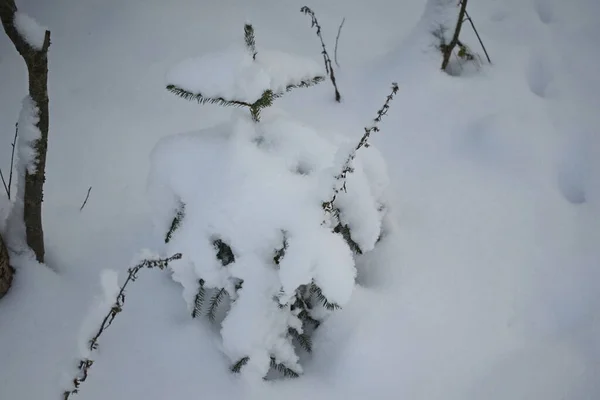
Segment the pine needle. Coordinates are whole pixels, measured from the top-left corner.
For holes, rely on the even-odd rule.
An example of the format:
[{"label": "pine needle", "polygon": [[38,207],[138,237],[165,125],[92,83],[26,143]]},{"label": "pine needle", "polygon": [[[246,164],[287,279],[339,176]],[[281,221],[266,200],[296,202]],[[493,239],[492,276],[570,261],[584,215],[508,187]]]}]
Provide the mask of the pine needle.
[{"label": "pine needle", "polygon": [[185,204],[181,203],[180,202],[180,206],[176,213],[175,217],[174,217],[169,230],[166,235],[165,239],[165,243],[169,243],[171,240],[173,235],[178,228],[179,228],[182,221],[185,215]]},{"label": "pine needle", "polygon": [[300,374],[288,367],[281,363],[277,363],[275,358],[271,356],[271,367],[283,375],[283,376],[291,378],[296,378],[300,376]]},{"label": "pine needle", "polygon": [[312,284],[311,282],[311,292],[323,306],[324,307],[329,310],[336,310],[341,308],[338,304],[331,302],[329,302],[325,295],[323,293],[320,287],[313,282]]},{"label": "pine needle", "polygon": [[192,312],[192,318],[196,318],[198,316],[202,314],[202,307],[204,302],[205,296],[205,290],[204,285],[205,281],[203,279],[199,279],[199,284],[198,291],[195,297],[194,306],[194,308]]},{"label": "pine needle", "polygon": [[308,334],[304,333],[300,333],[295,329],[291,327],[288,330],[288,332],[292,338],[294,338],[299,344],[306,352],[311,353],[312,351],[312,340],[310,336]]},{"label": "pine needle", "polygon": [[238,361],[230,368],[231,372],[235,373],[239,373],[241,370],[241,368],[247,364],[249,360],[249,356],[248,358],[247,356],[242,358]]},{"label": "pine needle", "polygon": [[166,87],[167,90],[184,99],[192,101],[196,101],[200,104],[215,104],[223,106],[244,107],[251,107],[251,104],[246,102],[235,100],[228,100],[221,97],[217,98],[205,97],[200,93],[194,93],[172,84],[171,84]]},{"label": "pine needle", "polygon": [[218,311],[220,305],[227,292],[224,288],[222,288],[214,295],[213,296],[210,301],[210,305],[207,314],[209,320],[214,323],[216,320],[216,315]]}]

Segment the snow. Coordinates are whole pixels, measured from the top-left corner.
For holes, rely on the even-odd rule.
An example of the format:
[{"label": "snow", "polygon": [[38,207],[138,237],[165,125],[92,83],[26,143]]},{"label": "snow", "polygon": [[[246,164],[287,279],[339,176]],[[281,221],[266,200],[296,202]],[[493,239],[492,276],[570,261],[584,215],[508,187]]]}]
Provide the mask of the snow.
[{"label": "snow", "polygon": [[324,75],[323,68],[313,61],[279,51],[257,49],[258,53],[255,60],[247,50],[241,47],[234,46],[226,50],[186,60],[173,67],[167,74],[167,84],[177,86],[195,94],[200,94],[206,98],[220,98],[252,104],[261,97],[266,90],[271,90],[275,93],[285,92],[287,85],[296,85]]},{"label": "snow", "polygon": [[[149,180],[149,195],[157,217],[155,225],[162,236],[168,230],[178,204],[185,204],[185,215],[167,247],[167,253],[183,253],[183,260],[172,265],[175,280],[183,285],[184,296],[189,310],[193,308],[199,279],[203,279],[207,288],[224,288],[233,295],[235,283],[241,279],[244,283],[222,326],[223,344],[232,364],[247,356],[251,359],[248,367],[256,366],[259,377],[266,376],[272,355],[289,367],[298,370],[297,357],[285,339],[290,322],[285,310],[280,310],[273,297],[278,297],[280,305],[293,304],[298,287],[315,282],[329,301],[343,306],[349,302],[356,275],[352,253],[342,236],[332,232],[332,227],[322,225],[324,214],[321,203],[333,194],[333,160],[338,152],[337,144],[344,139],[337,137],[337,142],[303,124],[296,122],[284,113],[268,109],[262,112],[261,122],[256,124],[242,112],[236,113],[230,124],[199,132],[173,136],[161,140],[152,154],[152,168]],[[380,233],[382,215],[378,210],[378,198],[374,198],[368,181],[382,181],[379,177],[366,175],[361,165],[356,163],[344,197],[356,200],[339,203],[345,214],[357,216],[351,220],[353,231],[365,248],[372,249]],[[235,258],[233,265],[222,266],[211,243],[218,238],[232,247]],[[278,268],[272,261],[276,250],[283,247],[283,233],[288,246]],[[322,180],[332,183],[324,193]],[[372,159],[376,149],[370,149]]]},{"label": "snow", "polygon": [[36,50],[42,50],[45,39],[46,28],[38,24],[36,20],[28,15],[18,10],[14,15],[14,19],[13,21],[16,29],[29,45]]},{"label": "snow", "polygon": [[[250,381],[229,373],[229,358],[219,333],[206,319],[191,319],[181,288],[168,271],[148,270],[129,289],[124,311],[105,334],[88,379],[77,396],[83,400],[191,398],[286,399],[376,398],[441,399],[595,399],[600,392],[597,376],[600,369],[599,269],[600,163],[597,66],[599,61],[598,1],[514,0],[469,2],[469,11],[495,64],[450,77],[439,71],[440,56],[433,47],[430,30],[447,15],[440,2],[379,0],[361,2],[313,1],[329,49],[342,16],[346,17],[339,50],[340,69],[335,71],[344,103],[334,104],[330,82],[282,96],[275,104],[320,133],[335,131],[357,141],[395,80],[401,88],[373,141],[386,163],[392,191],[384,182],[371,182],[373,196],[386,198],[388,218],[383,221],[384,237],[374,250],[356,260],[357,282],[347,306],[333,313],[315,332],[312,356],[299,356],[304,373],[300,379],[271,382]],[[44,218],[48,269],[24,253],[12,259],[17,271],[11,291],[0,302],[0,386],[8,398],[59,398],[61,375],[73,367],[81,324],[98,290],[98,275],[108,267],[123,274],[140,247],[163,253],[164,229],[153,230],[151,220],[158,219],[168,224],[178,203],[169,192],[157,196],[174,208],[151,214],[146,188],[151,152],[161,138],[189,131],[190,152],[181,142],[166,140],[189,161],[199,131],[228,121],[232,110],[182,101],[164,90],[164,73],[181,60],[218,51],[240,40],[241,26],[249,18],[257,30],[257,44],[320,60],[320,46],[304,15],[288,2],[266,0],[214,2],[108,1],[100,2],[23,0],[53,32],[50,72],[51,127],[44,201]],[[0,98],[0,162],[5,172],[26,77],[23,62],[8,39],[0,34],[0,69],[4,78]],[[197,155],[215,161],[210,171],[193,171],[203,180],[225,165],[207,150]],[[323,157],[299,150],[306,159],[297,158],[303,170]],[[476,38],[467,26],[463,40],[481,55]],[[88,187],[93,185],[92,199],[82,212],[78,211]],[[213,132],[211,150],[220,144],[228,131]],[[279,148],[293,154],[296,148],[291,140]],[[281,244],[281,232],[272,235],[273,246]],[[248,335],[263,337],[252,324]],[[322,181],[322,194],[330,189],[330,182]],[[378,169],[375,161],[363,170]]]}]

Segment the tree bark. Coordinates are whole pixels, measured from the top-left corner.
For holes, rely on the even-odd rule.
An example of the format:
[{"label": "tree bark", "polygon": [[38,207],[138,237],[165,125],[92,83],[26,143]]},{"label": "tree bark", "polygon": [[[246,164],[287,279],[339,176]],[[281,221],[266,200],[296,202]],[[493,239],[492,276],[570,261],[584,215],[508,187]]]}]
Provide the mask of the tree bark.
[{"label": "tree bark", "polygon": [[10,265],[9,260],[8,253],[5,245],[1,236],[0,237],[0,298],[2,298],[7,292],[11,286],[14,271]]},{"label": "tree bark", "polygon": [[453,36],[449,44],[444,47],[443,52],[443,60],[442,64],[441,69],[445,71],[448,65],[453,51],[455,47],[459,42],[460,33],[465,16],[467,3],[468,0],[460,0],[461,6],[457,22]]},{"label": "tree bark", "polygon": [[42,220],[43,187],[45,180],[45,172],[49,125],[48,92],[47,88],[48,66],[47,56],[50,43],[50,31],[45,31],[45,38],[42,49],[33,48],[19,33],[14,24],[14,18],[17,8],[14,0],[0,0],[0,18],[6,33],[27,65],[29,81],[29,94],[39,111],[39,121],[36,125],[41,134],[41,138],[34,143],[36,154],[35,160],[36,168],[34,173],[25,172],[24,217],[27,243],[34,252],[38,261],[43,263],[45,250]]}]

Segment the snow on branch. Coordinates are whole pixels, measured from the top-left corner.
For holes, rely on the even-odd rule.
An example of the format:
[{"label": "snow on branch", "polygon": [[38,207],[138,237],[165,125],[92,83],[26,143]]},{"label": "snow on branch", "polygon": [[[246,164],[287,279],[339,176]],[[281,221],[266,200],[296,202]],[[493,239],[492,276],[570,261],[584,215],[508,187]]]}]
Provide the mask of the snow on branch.
[{"label": "snow on branch", "polygon": [[23,12],[17,11],[14,16],[14,25],[19,33],[31,47],[38,51],[43,51],[46,41],[46,32],[48,32],[48,28],[39,25],[37,21]]},{"label": "snow on branch", "polygon": [[247,23],[244,28],[244,36],[245,48],[235,46],[227,50],[183,61],[167,73],[167,90],[185,99],[196,101],[201,104],[215,104],[223,106],[248,107],[254,120],[258,121],[260,109],[271,105],[272,100],[296,88],[310,87],[321,82],[325,79],[320,66],[311,60],[278,51],[257,50],[253,26]]},{"label": "snow on branch", "polygon": [[181,259],[182,255],[178,253],[170,257],[162,259],[149,257],[145,259],[133,267],[128,269],[128,276],[124,283],[119,287],[118,284],[118,274],[114,271],[109,270],[103,272],[101,278],[103,290],[103,297],[100,303],[97,307],[96,313],[92,313],[93,318],[99,313],[103,314],[106,313],[99,327],[81,351],[81,358],[78,365],[78,373],[72,380],[72,388],[63,392],[63,399],[67,400],[73,395],[79,392],[79,388],[82,382],[86,381],[89,374],[89,370],[94,362],[90,357],[91,352],[97,349],[100,336],[110,327],[117,315],[122,311],[125,300],[125,291],[129,283],[135,281],[138,277],[139,271],[145,268],[151,269],[154,268],[165,269],[171,261],[177,260]]}]

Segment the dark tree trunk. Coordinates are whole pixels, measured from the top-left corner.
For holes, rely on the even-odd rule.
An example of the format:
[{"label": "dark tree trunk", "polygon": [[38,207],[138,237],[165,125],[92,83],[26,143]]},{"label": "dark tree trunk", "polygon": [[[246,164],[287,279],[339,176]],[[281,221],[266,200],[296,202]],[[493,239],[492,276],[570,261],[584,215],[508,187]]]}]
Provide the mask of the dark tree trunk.
[{"label": "dark tree trunk", "polygon": [[36,125],[41,134],[41,138],[35,142],[36,157],[35,158],[36,168],[33,174],[25,173],[24,216],[26,231],[27,243],[34,252],[39,263],[44,261],[44,238],[42,224],[42,213],[43,187],[45,179],[45,171],[49,124],[48,94],[47,87],[48,67],[47,56],[50,43],[50,32],[46,30],[44,44],[41,49],[34,48],[20,35],[14,24],[14,16],[17,10],[14,0],[0,0],[0,17],[5,31],[19,53],[23,58],[28,68],[29,84],[29,94],[39,111],[39,121]]},{"label": "dark tree trunk", "polygon": [[1,236],[0,237],[0,299],[6,294],[10,287],[12,282],[13,276],[13,270],[9,262],[8,252]]},{"label": "dark tree trunk", "polygon": [[449,44],[444,47],[443,52],[443,60],[441,68],[442,70],[446,70],[450,60],[452,53],[454,49],[459,43],[459,38],[463,22],[465,19],[466,8],[468,0],[461,0],[461,6],[457,22],[453,36]]}]

